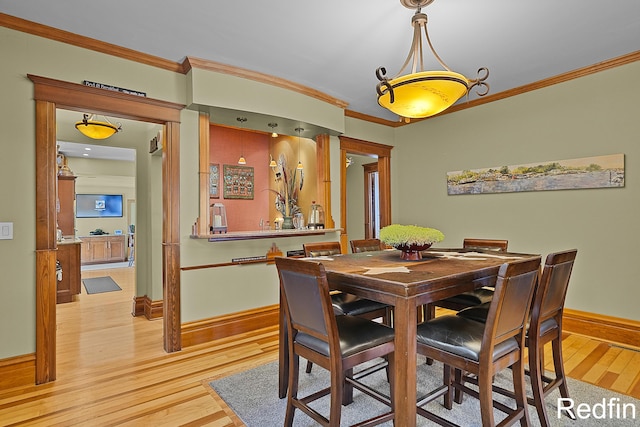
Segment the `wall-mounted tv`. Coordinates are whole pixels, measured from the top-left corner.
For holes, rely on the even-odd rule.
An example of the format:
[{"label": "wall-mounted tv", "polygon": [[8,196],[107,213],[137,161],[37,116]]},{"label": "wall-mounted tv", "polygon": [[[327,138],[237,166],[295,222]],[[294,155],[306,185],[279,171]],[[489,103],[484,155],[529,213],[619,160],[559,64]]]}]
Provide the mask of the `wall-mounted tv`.
[{"label": "wall-mounted tv", "polygon": [[123,217],[123,195],[95,194],[76,194],[76,218],[93,218],[116,217]]}]

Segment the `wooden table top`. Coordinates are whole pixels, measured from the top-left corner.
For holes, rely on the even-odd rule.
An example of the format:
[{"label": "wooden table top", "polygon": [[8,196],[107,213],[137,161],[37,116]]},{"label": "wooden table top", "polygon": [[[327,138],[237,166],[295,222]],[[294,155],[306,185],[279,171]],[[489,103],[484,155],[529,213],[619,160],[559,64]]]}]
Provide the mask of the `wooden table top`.
[{"label": "wooden table top", "polygon": [[440,290],[461,282],[471,282],[477,279],[497,276],[500,265],[506,262],[539,255],[456,249],[431,249],[423,252],[423,259],[418,261],[408,261],[400,259],[400,251],[394,250],[336,255],[311,259],[320,262],[324,265],[329,281],[339,289],[347,291],[351,287],[365,287],[372,291],[407,297]]}]

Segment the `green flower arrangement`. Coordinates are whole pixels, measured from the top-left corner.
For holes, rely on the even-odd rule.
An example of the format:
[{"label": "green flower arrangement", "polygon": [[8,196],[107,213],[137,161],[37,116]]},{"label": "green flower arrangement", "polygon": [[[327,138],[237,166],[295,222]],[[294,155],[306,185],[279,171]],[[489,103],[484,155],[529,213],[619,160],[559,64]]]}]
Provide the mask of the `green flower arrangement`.
[{"label": "green flower arrangement", "polygon": [[436,229],[412,225],[392,224],[382,228],[379,236],[380,240],[390,246],[396,247],[401,246],[421,246],[430,245],[434,243],[441,242],[444,238],[444,234],[440,231]]}]

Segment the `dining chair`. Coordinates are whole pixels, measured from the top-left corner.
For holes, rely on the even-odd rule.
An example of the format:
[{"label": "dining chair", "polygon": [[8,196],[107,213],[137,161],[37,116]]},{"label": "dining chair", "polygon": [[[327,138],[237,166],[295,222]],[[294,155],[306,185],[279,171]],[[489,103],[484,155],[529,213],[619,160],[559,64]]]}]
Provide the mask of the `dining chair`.
[{"label": "dining chair", "polygon": [[[490,302],[493,296],[494,292],[493,288],[485,286],[469,291],[441,300],[424,305],[422,311],[424,321],[435,318],[435,313],[436,307],[457,311],[463,310],[463,309]],[[468,251],[479,250],[489,250],[499,252],[506,252],[508,247],[508,240],[496,239],[465,238],[463,241],[463,249]],[[428,358],[426,364],[432,364],[432,360]]]},{"label": "dining chair", "polygon": [[357,253],[374,251],[378,251],[386,249],[386,245],[378,239],[357,239],[355,240],[351,240],[350,243],[352,253]]},{"label": "dining chair", "polygon": [[[435,306],[457,311],[473,306],[489,302],[493,296],[493,289],[489,287],[483,287],[460,294],[452,297],[437,301],[426,306],[425,320],[435,317]],[[470,251],[477,250],[489,250],[499,252],[506,252],[508,247],[508,240],[488,239],[465,238],[463,241],[463,249]]]},{"label": "dining chair", "polygon": [[[334,313],[324,266],[318,262],[287,258],[276,258],[276,262],[287,327],[287,346],[289,357],[288,392],[284,426],[292,426],[295,409],[299,409],[321,425],[339,427],[344,393],[348,387],[354,387],[364,393],[389,406],[390,410],[366,420],[367,424],[373,426],[394,419],[392,399],[358,381],[370,373],[368,369],[354,375],[354,368],[363,363],[382,357],[388,358],[389,363],[393,363],[394,341],[393,329],[379,323],[356,316],[336,316]],[[302,397],[298,397],[299,361],[300,356],[317,364],[330,372],[330,386]],[[316,411],[308,404],[328,394],[330,395],[330,408],[328,418]],[[390,377],[391,388],[394,383]]]},{"label": "dining chair", "polygon": [[[539,256],[506,263],[500,266],[496,283],[494,296],[489,304],[486,324],[457,315],[439,316],[417,326],[417,353],[444,363],[444,384],[417,401],[417,413],[441,425],[452,425],[447,420],[427,410],[423,406],[444,394],[444,404],[447,409],[452,409],[454,388],[479,399],[482,426],[495,426],[493,407],[507,414],[505,425],[520,420],[523,425],[529,424],[525,387],[523,362],[526,324],[537,279],[541,260]],[[493,400],[492,384],[494,375],[511,366],[516,406],[512,408]],[[461,380],[462,372],[477,376],[477,391],[470,388]]]},{"label": "dining chair", "polygon": [[[382,318],[384,324],[391,325],[391,307],[386,304],[356,296],[351,294],[340,292],[331,292],[331,298],[335,315],[348,315],[361,317],[370,320]],[[310,258],[325,256],[337,255],[342,253],[341,244],[337,241],[332,241],[328,242],[322,242],[304,243],[303,248],[305,252],[305,256]],[[306,369],[306,373],[310,373],[312,369],[312,362],[308,361]]]},{"label": "dining chair", "polygon": [[[390,325],[390,307],[386,304],[371,300],[358,297],[354,295],[341,292],[334,292],[331,296],[335,313],[338,315],[352,315],[366,318],[370,320],[379,318],[383,318],[385,324]],[[342,253],[340,242],[334,241],[329,242],[324,242],[304,243],[303,246],[306,257],[315,257],[337,255]]]},{"label": "dining chair", "polygon": [[[529,360],[529,369],[524,372],[529,375],[532,387],[533,397],[528,397],[528,403],[535,406],[542,427],[546,427],[550,425],[544,399],[550,392],[558,388],[562,398],[568,399],[569,395],[563,362],[562,349],[562,318],[567,290],[572,270],[577,254],[577,249],[552,253],[547,256],[539,283],[534,295],[530,319],[525,342],[528,348]],[[456,315],[484,323],[488,317],[488,303],[460,311]],[[544,365],[544,346],[551,341],[552,349],[554,374],[553,378],[546,376]],[[499,388],[493,389],[510,397],[512,392]],[[571,418],[575,419],[575,413],[566,412]]]}]

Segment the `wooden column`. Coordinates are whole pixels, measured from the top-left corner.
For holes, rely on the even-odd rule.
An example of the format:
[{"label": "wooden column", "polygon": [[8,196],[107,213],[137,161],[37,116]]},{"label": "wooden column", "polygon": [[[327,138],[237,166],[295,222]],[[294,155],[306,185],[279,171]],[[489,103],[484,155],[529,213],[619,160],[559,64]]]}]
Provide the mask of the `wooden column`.
[{"label": "wooden column", "polygon": [[56,179],[57,175],[56,156],[55,111],[56,107],[54,103],[43,101],[36,101],[36,193],[41,196],[36,198],[36,361],[47,361],[36,365],[36,384],[42,384],[56,379],[56,295],[57,287],[55,271],[57,246],[56,241]]},{"label": "wooden column", "polygon": [[163,311],[164,333],[164,349],[168,352],[173,352],[181,350],[181,324],[180,301],[180,223],[179,219],[180,197],[180,146],[179,123],[173,122],[167,122],[165,126],[165,134],[170,136],[164,140],[167,142],[163,147],[162,177],[163,185],[162,191],[163,195],[163,251],[162,255],[163,263],[163,290],[164,300]]}]

